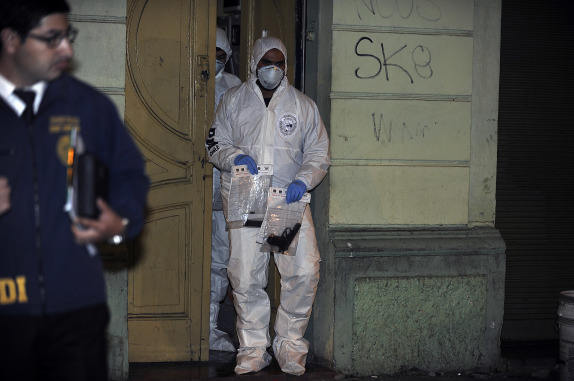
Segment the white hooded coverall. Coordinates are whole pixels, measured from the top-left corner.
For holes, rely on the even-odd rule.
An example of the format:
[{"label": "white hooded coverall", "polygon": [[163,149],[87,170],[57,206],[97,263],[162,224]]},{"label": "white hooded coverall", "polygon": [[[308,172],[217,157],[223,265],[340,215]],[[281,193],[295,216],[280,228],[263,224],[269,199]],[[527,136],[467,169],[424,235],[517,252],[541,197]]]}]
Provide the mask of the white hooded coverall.
[{"label": "white hooded coverall", "polygon": [[[215,350],[235,352],[235,347],[231,339],[228,334],[220,330],[217,326],[220,307],[220,303],[225,299],[229,282],[227,275],[227,266],[230,254],[229,249],[229,239],[225,219],[222,208],[220,172],[214,167],[213,172],[212,228],[211,271],[210,304],[210,325],[209,348]],[[238,85],[242,83],[240,79],[234,75],[221,70],[215,77],[215,110],[224,93],[230,88]],[[225,51],[227,55],[225,64],[229,60],[232,54],[232,50],[227,38],[224,30],[217,28],[216,35],[216,47]]]},{"label": "white hooded coverall", "polygon": [[[287,188],[292,181],[301,180],[310,191],[321,182],[330,166],[329,139],[315,102],[288,84],[287,77],[283,78],[267,108],[257,83],[256,71],[258,62],[266,52],[272,49],[279,49],[287,59],[286,49],[279,39],[272,37],[263,37],[255,42],[251,60],[251,74],[245,83],[228,91],[222,99],[206,144],[210,161],[222,171],[222,186],[223,204],[227,206],[232,166],[236,157],[241,154],[249,155],[259,164],[273,164],[274,169],[272,186]],[[245,227],[229,230],[231,255],[228,267],[228,273],[233,289],[235,307],[238,317],[236,326],[240,344],[235,372],[239,374],[257,371],[270,364],[271,357],[266,350],[271,344],[269,335],[270,301],[264,289],[267,284],[270,252],[260,252],[261,245],[256,243],[258,228]],[[295,256],[275,254],[274,258],[281,276],[280,304],[275,323],[274,354],[284,372],[299,375],[304,373],[309,344],[303,337],[308,324],[319,278],[319,264],[320,260],[311,213],[308,206],[304,213]]]}]

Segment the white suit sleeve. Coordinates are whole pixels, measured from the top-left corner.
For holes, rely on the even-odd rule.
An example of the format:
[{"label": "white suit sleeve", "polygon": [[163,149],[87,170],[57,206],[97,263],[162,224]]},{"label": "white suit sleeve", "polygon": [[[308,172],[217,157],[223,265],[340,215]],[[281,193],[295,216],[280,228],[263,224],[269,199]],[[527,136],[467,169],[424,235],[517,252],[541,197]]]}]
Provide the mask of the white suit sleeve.
[{"label": "white suit sleeve", "polygon": [[209,130],[208,137],[206,141],[206,145],[209,161],[222,171],[229,172],[231,171],[235,157],[243,152],[234,146],[232,140],[232,127],[229,116],[232,105],[232,99],[227,92],[223,97],[218,107],[211,129]]},{"label": "white suit sleeve", "polygon": [[303,162],[296,175],[296,179],[304,182],[309,190],[315,188],[324,178],[330,165],[330,159],[329,140],[328,135],[318,110],[317,106],[313,102],[305,114],[309,116],[305,119],[305,135],[303,151]]}]

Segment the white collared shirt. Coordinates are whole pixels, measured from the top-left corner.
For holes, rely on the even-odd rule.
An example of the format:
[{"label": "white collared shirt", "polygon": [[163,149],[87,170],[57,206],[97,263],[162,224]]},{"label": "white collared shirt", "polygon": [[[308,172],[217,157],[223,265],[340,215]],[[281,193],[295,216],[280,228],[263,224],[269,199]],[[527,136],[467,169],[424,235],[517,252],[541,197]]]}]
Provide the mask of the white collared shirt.
[{"label": "white collared shirt", "polygon": [[[13,92],[17,87],[9,81],[0,73],[0,96],[15,112],[20,117],[27,105],[17,96]],[[47,86],[47,82],[42,81],[30,86],[23,89],[30,90],[34,91],[36,95],[34,102],[34,113],[37,112],[43,96]]]}]

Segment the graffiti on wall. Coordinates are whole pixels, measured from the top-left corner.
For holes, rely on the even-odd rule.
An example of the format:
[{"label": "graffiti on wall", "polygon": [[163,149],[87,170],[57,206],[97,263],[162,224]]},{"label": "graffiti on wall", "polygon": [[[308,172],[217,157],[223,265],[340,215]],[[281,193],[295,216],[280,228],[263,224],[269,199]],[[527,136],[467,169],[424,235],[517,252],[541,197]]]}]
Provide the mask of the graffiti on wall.
[{"label": "graffiti on wall", "polygon": [[388,19],[397,16],[401,18],[406,19],[413,17],[417,17],[423,20],[436,22],[440,20],[442,13],[440,7],[434,2],[430,0],[355,0],[357,15],[362,21],[365,11],[369,14],[377,16],[383,19]]},{"label": "graffiti on wall", "polygon": [[[360,66],[355,69],[355,76],[359,79],[369,79],[378,77],[383,73],[385,79],[389,81],[394,73],[403,74],[408,78],[411,84],[414,83],[413,74],[414,72],[419,78],[426,79],[432,78],[433,70],[431,64],[431,53],[429,48],[422,45],[418,45],[411,49],[406,44],[391,52],[385,51],[385,47],[383,42],[380,43],[380,53],[370,37],[360,37],[355,46],[355,54],[359,57],[363,57],[367,60],[374,60],[375,65],[378,69],[374,72],[370,72],[361,68]],[[406,67],[393,61],[396,56],[408,54],[412,63],[412,67]]]}]

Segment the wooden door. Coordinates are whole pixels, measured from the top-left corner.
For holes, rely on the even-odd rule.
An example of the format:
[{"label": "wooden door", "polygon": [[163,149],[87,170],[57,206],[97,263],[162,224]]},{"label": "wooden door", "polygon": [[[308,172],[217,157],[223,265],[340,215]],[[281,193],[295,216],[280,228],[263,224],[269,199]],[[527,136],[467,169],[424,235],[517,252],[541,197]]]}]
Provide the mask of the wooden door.
[{"label": "wooden door", "polygon": [[213,79],[209,79],[210,63],[215,55],[215,38],[216,2],[205,0],[128,0],[127,21],[126,109],[125,120],[145,156],[147,172],[151,181],[146,222],[141,239],[131,247],[133,253],[128,279],[128,334],[130,362],[196,361],[208,361],[211,207],[211,169],[207,169],[204,142],[213,110],[214,90]]}]

